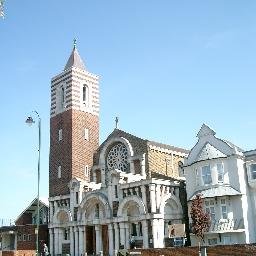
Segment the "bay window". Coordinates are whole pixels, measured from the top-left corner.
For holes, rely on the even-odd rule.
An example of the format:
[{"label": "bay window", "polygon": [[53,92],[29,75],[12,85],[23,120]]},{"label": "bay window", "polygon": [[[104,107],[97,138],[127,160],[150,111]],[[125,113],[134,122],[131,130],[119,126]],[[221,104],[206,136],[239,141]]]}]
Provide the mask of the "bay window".
[{"label": "bay window", "polygon": [[227,209],[226,200],[225,199],[221,199],[221,215],[222,219],[227,219],[228,218]]},{"label": "bay window", "polygon": [[206,211],[210,216],[211,217],[211,221],[214,221],[215,219],[215,211],[214,200],[207,200],[209,201],[205,201],[205,205]]}]

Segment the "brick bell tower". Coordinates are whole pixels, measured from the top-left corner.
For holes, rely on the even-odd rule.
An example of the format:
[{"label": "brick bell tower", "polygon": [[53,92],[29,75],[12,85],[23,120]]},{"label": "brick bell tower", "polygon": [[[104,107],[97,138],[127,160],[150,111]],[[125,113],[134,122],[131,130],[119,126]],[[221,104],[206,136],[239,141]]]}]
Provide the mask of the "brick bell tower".
[{"label": "brick bell tower", "polygon": [[49,197],[61,195],[69,194],[68,182],[74,177],[89,181],[90,170],[93,163],[93,154],[99,145],[99,95],[98,76],[88,72],[80,56],[76,47],[76,42],[74,39],[74,46],[63,72],[52,78],[51,83],[50,142],[49,173]]}]

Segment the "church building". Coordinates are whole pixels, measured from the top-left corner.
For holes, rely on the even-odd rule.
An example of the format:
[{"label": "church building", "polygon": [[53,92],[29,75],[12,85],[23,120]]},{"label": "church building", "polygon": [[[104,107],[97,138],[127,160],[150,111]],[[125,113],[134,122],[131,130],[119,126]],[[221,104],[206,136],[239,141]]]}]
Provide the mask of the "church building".
[{"label": "church building", "polygon": [[73,256],[98,254],[113,255],[120,249],[128,249],[132,247],[143,248],[163,248],[171,245],[172,240],[169,236],[168,227],[172,224],[182,224],[186,218],[186,202],[184,182],[180,179],[184,158],[188,156],[188,150],[139,138],[117,128],[99,146],[99,77],[89,72],[83,63],[75,44],[63,72],[51,79],[50,143],[49,170],[49,204],[50,209],[49,232],[50,243],[49,247],[51,255],[68,254]]}]

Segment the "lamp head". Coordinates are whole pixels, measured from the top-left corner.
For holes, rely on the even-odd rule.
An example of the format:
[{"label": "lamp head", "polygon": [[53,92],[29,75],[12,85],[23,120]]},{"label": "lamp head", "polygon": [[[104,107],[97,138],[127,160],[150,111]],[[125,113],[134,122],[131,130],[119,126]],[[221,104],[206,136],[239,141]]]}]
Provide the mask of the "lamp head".
[{"label": "lamp head", "polygon": [[30,127],[34,122],[35,124],[35,122],[31,116],[29,116],[26,120],[26,122],[25,120],[26,124],[28,124]]}]

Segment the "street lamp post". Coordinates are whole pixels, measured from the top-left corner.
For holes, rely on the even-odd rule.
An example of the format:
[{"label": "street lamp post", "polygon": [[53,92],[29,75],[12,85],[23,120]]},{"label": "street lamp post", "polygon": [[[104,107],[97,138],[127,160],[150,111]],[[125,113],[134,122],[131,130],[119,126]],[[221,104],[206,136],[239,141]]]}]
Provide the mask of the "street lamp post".
[{"label": "street lamp post", "polygon": [[[37,111],[33,111],[36,115],[38,119],[38,164],[37,169],[38,173],[37,178],[37,212],[36,227],[37,225],[36,232],[36,255],[39,255],[39,197],[40,173],[40,158],[41,140],[41,119]],[[30,116],[26,119],[26,123],[30,126],[35,123],[35,122],[31,116]]]}]

